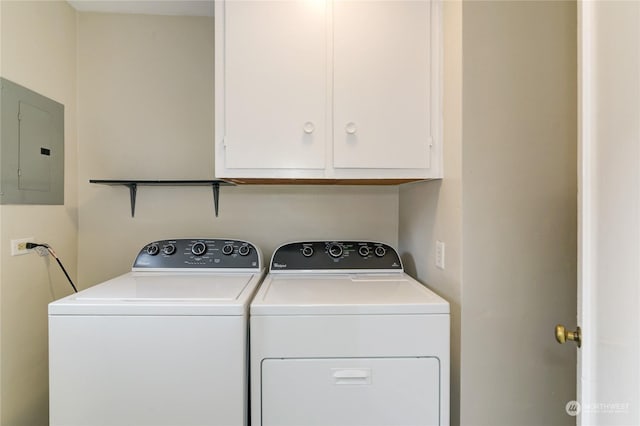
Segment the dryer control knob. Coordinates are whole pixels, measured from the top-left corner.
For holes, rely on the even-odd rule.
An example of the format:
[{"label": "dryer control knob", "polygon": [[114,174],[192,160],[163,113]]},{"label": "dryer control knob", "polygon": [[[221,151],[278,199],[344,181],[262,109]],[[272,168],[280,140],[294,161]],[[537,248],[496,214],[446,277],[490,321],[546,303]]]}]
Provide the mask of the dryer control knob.
[{"label": "dryer control knob", "polygon": [[246,245],[241,245],[243,246],[239,247],[238,252],[241,256],[247,256],[250,252],[250,246]]},{"label": "dryer control knob", "polygon": [[336,258],[340,257],[343,253],[343,247],[338,244],[333,244],[329,247],[328,251],[331,257]]},{"label": "dryer control knob", "polygon": [[165,246],[164,245],[162,252],[166,255],[170,255],[174,254],[176,250],[176,246],[173,244],[169,244]]},{"label": "dryer control knob", "polygon": [[386,253],[386,249],[382,246],[379,246],[375,248],[374,252],[377,257],[384,257]]},{"label": "dryer control knob", "polygon": [[158,254],[160,249],[159,248],[158,244],[154,243],[153,243],[146,248],[146,251],[149,255],[154,256]]},{"label": "dryer control knob", "polygon": [[232,244],[225,244],[222,249],[222,253],[225,255],[231,255],[233,252],[234,248]]},{"label": "dryer control knob", "polygon": [[194,243],[191,249],[192,254],[197,255],[195,256],[200,256],[206,253],[207,249],[207,247],[205,243],[201,241]]},{"label": "dryer control knob", "polygon": [[307,257],[311,257],[314,253],[314,251],[313,247],[309,246],[304,246],[302,250],[302,252],[303,256]]}]

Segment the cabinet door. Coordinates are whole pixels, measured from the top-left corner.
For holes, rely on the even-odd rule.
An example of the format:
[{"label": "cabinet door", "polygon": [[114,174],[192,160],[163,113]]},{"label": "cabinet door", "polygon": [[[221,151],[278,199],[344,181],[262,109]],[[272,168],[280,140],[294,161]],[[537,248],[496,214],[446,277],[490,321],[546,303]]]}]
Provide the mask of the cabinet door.
[{"label": "cabinet door", "polygon": [[296,1],[226,1],[224,5],[224,51],[223,55],[224,89],[224,122],[225,168],[276,169],[324,169],[325,163],[327,76],[326,5],[322,2]]},{"label": "cabinet door", "polygon": [[334,168],[429,168],[431,160],[430,146],[431,126],[430,103],[431,75],[431,5],[429,1],[335,1],[334,9]]}]

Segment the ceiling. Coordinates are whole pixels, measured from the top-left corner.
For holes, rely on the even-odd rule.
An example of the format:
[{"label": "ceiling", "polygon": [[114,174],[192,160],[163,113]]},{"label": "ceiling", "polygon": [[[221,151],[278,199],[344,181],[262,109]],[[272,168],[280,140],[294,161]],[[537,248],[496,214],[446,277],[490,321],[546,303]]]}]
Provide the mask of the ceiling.
[{"label": "ceiling", "polygon": [[196,16],[207,16],[212,17],[214,14],[214,0],[67,0],[70,5],[80,12],[96,12],[117,13],[140,14],[163,15]]}]

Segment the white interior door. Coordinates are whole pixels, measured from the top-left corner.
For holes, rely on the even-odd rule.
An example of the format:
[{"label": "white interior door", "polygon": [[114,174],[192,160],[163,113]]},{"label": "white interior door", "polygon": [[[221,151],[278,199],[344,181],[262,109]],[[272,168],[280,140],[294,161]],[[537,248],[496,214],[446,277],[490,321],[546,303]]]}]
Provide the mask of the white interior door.
[{"label": "white interior door", "polygon": [[578,351],[578,365],[577,384],[579,405],[574,406],[578,425],[640,425],[640,34],[640,1],[582,1],[579,5],[580,86],[579,221],[579,265],[578,324],[582,330],[582,347]]}]

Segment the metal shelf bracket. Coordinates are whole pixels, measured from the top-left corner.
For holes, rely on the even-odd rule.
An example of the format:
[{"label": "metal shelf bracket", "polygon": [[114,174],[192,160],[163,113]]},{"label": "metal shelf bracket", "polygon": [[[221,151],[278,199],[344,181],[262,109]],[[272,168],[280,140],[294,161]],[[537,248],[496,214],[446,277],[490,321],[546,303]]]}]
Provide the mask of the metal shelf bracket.
[{"label": "metal shelf bracket", "polygon": [[212,183],[213,196],[214,204],[215,216],[218,217],[219,207],[219,198],[220,184],[218,183]]},{"label": "metal shelf bracket", "polygon": [[114,186],[124,186],[129,189],[131,210],[131,218],[135,217],[135,212],[137,192],[138,186],[211,186],[213,193],[213,197],[215,216],[218,217],[219,209],[220,186],[231,186],[236,184],[222,180],[108,180],[90,179],[90,183]]},{"label": "metal shelf bracket", "polygon": [[125,184],[129,188],[130,194],[131,216],[132,218],[135,217],[135,208],[136,202],[137,188],[137,184],[135,183]]}]

